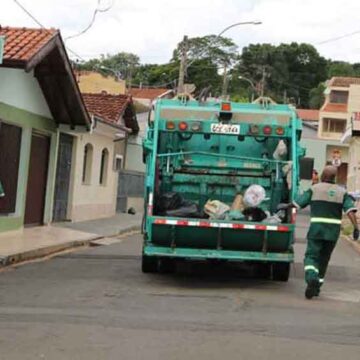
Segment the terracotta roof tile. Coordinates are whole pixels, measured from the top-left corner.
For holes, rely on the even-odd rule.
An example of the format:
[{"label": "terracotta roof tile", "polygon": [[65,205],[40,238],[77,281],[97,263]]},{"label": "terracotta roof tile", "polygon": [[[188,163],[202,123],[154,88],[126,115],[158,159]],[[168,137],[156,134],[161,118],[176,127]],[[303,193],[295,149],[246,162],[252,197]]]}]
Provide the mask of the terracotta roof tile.
[{"label": "terracotta roof tile", "polygon": [[319,119],[319,110],[307,109],[297,109],[296,111],[299,118],[300,118],[305,121],[318,121]]},{"label": "terracotta roof tile", "polygon": [[58,34],[58,30],[52,29],[35,29],[25,28],[3,27],[0,26],[0,35],[5,36],[4,57],[4,62],[9,61],[27,62],[51,40],[54,36]]},{"label": "terracotta roof tile", "polygon": [[347,104],[341,104],[331,103],[327,103],[322,109],[322,111],[327,112],[339,112],[346,113],[347,111]]},{"label": "terracotta roof tile", "polygon": [[98,117],[107,122],[115,124],[119,122],[120,117],[123,113],[128,105],[131,101],[131,97],[127,95],[114,95],[98,93],[83,93],[82,95],[86,106],[88,111],[92,114]]},{"label": "terracotta roof tile", "polygon": [[360,85],[360,77],[333,77],[330,82],[330,86],[343,87],[348,87],[351,85]]},{"label": "terracotta roof tile", "polygon": [[153,100],[155,99],[169,90],[170,89],[164,88],[133,88],[130,90],[130,94],[135,98],[146,99]]}]

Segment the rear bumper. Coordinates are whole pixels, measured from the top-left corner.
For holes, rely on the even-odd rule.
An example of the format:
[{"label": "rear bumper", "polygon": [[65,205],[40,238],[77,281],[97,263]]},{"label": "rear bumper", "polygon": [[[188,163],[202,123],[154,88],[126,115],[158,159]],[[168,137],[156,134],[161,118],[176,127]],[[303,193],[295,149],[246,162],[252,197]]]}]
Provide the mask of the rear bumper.
[{"label": "rear bumper", "polygon": [[182,248],[177,247],[173,248],[149,245],[144,245],[144,255],[153,256],[179,258],[194,260],[209,260],[213,259],[233,261],[249,261],[272,262],[283,262],[290,263],[294,261],[294,254],[289,252],[285,253],[281,253],[267,252],[267,253],[252,251],[217,250],[213,249],[204,249]]}]

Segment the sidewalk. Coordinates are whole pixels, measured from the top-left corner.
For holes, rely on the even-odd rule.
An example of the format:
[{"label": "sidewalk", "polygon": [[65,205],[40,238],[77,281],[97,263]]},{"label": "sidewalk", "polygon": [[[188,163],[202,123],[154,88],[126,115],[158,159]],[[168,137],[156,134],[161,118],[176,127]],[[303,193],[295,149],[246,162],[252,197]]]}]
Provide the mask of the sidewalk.
[{"label": "sidewalk", "polygon": [[76,247],[88,245],[92,243],[97,244],[102,244],[111,243],[111,240],[106,242],[107,238],[116,236],[133,231],[140,231],[141,225],[142,215],[118,214],[110,218],[99,219],[76,223],[58,223],[47,226],[43,226],[26,228],[20,232],[4,234],[0,234],[0,267],[24,261],[38,258]]}]

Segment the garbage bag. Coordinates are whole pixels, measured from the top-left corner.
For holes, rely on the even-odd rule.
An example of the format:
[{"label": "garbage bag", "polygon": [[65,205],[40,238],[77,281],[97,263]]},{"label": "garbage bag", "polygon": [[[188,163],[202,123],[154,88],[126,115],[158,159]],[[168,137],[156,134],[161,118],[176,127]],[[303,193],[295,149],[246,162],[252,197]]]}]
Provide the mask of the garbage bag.
[{"label": "garbage bag", "polygon": [[183,199],[180,194],[179,194],[175,192],[168,192],[160,195],[156,203],[157,207],[157,213],[161,214],[169,210],[173,210],[178,208],[181,207],[182,203],[183,203]]},{"label": "garbage bag", "polygon": [[166,212],[166,216],[176,217],[180,217],[195,218],[203,217],[200,213],[200,211],[198,205],[192,202],[189,202],[185,201],[179,208],[172,210],[167,210]]},{"label": "garbage bag", "polygon": [[243,216],[244,215],[246,220],[248,221],[261,222],[265,219],[267,218],[267,216],[265,212],[260,208],[256,207],[248,207],[250,208],[246,208],[243,212]]},{"label": "garbage bag", "polygon": [[243,200],[245,207],[256,207],[260,205],[261,203],[265,198],[266,194],[265,190],[262,186],[258,185],[250,185],[245,192]]},{"label": "garbage bag", "polygon": [[283,160],[286,158],[287,152],[288,152],[287,147],[284,141],[282,140],[280,140],[273,154],[273,158],[276,160]]},{"label": "garbage bag", "polygon": [[221,201],[215,200],[208,200],[204,207],[204,211],[207,215],[208,214],[211,219],[224,219],[227,212],[229,212],[230,208],[227,204],[222,203]]},{"label": "garbage bag", "polygon": [[234,199],[230,209],[231,211],[235,211],[242,212],[244,209],[245,208],[244,203],[243,195],[239,194],[237,194]]},{"label": "garbage bag", "polygon": [[286,216],[286,214],[284,210],[281,210],[276,213],[272,215],[267,217],[263,222],[275,224],[282,223]]}]

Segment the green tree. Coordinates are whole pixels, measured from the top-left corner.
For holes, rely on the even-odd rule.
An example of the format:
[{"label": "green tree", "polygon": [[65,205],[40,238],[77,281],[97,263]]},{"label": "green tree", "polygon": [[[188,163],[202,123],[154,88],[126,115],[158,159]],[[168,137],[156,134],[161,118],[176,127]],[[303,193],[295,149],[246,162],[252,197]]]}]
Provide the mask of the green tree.
[{"label": "green tree", "polygon": [[310,95],[309,103],[309,107],[312,109],[321,109],[319,108],[323,105],[325,98],[324,94],[325,88],[326,88],[324,83],[320,83],[317,87],[312,89],[310,92],[309,97]]},{"label": "green tree", "polygon": [[356,74],[353,65],[347,62],[341,61],[333,61],[329,63],[328,73],[328,77],[330,78],[336,76],[355,76]]}]

